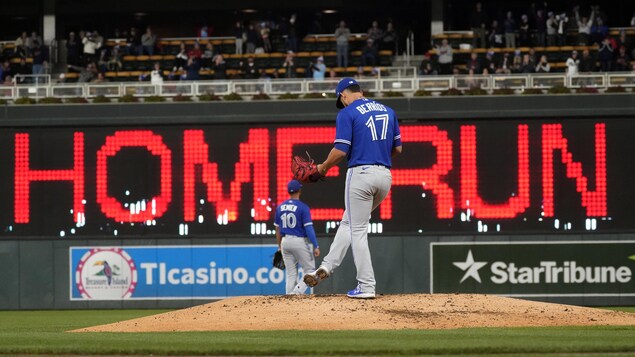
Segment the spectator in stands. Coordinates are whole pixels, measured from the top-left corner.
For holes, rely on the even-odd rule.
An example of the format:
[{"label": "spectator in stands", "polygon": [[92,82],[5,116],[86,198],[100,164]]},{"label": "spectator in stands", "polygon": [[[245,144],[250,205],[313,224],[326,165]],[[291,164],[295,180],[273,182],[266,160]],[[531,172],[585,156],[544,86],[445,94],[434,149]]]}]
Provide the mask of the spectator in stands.
[{"label": "spectator in stands", "polygon": [[595,45],[599,45],[605,37],[609,35],[609,30],[607,26],[605,25],[603,20],[601,17],[597,17],[596,24],[591,27],[591,44]]},{"label": "spectator in stands", "polygon": [[438,72],[434,67],[432,63],[431,57],[429,53],[425,53],[422,61],[420,65],[419,74],[422,75],[436,75],[439,73]]},{"label": "spectator in stands", "polygon": [[161,68],[159,62],[155,62],[153,66],[153,70],[150,73],[150,80],[151,84],[155,85],[159,85],[163,84],[163,76]]},{"label": "spectator in stands", "polygon": [[511,11],[508,11],[505,18],[503,26],[505,35],[505,46],[508,48],[516,48],[516,22],[513,18],[513,15]]},{"label": "spectator in stands", "polygon": [[582,56],[580,60],[578,68],[580,72],[585,73],[594,72],[596,67],[596,60],[592,57],[588,48],[585,48],[582,53]]},{"label": "spectator in stands", "polygon": [[268,53],[272,52],[271,31],[271,30],[268,25],[267,22],[262,22],[260,28],[260,39],[259,39],[263,49],[264,53]]},{"label": "spectator in stands", "polygon": [[493,20],[487,35],[487,39],[490,47],[501,48],[504,46],[503,41],[503,36],[502,29],[498,21],[499,20]]},{"label": "spectator in stands", "polygon": [[134,27],[132,27],[126,40],[127,52],[128,55],[140,55],[144,52],[141,44],[141,36],[137,33],[137,29]]},{"label": "spectator in stands", "polygon": [[213,67],[212,67],[214,71],[214,79],[222,80],[226,79],[226,63],[222,54],[217,54],[213,59]]},{"label": "spectator in stands", "polygon": [[189,58],[188,51],[186,45],[184,41],[181,41],[179,45],[179,51],[175,57],[175,64],[173,70],[173,71],[182,70],[187,64],[187,62]]},{"label": "spectator in stands", "polygon": [[623,72],[630,71],[631,67],[631,59],[627,53],[627,50],[625,46],[620,46],[616,57],[615,66],[615,70],[619,72]]},{"label": "spectator in stands", "polygon": [[2,84],[4,86],[13,86],[13,78],[11,74],[5,76],[3,81]]},{"label": "spectator in stands", "polygon": [[548,14],[548,18],[546,22],[547,41],[547,45],[550,46],[555,46],[557,42],[558,21],[555,16],[553,12],[549,12]]},{"label": "spectator in stands", "polygon": [[478,55],[476,52],[472,52],[466,64],[466,67],[468,71],[472,71],[473,74],[480,74],[482,73],[482,69],[480,59],[479,60]]},{"label": "spectator in stands", "polygon": [[477,2],[475,5],[475,11],[471,14],[470,19],[470,26],[472,30],[473,34],[473,38],[472,47],[477,48],[481,47],[483,48],[487,46],[486,41],[486,27],[489,22],[487,14],[483,11],[481,2]]},{"label": "spectator in stands", "polygon": [[96,77],[90,82],[95,83],[99,83],[106,82],[107,80],[103,72],[99,72],[98,70]]},{"label": "spectator in stands", "polygon": [[335,31],[334,35],[336,40],[337,62],[338,67],[348,67],[348,40],[351,34],[350,30],[346,26],[345,21],[340,21],[339,27]]},{"label": "spectator in stands", "polygon": [[202,25],[198,32],[197,37],[201,38],[205,38],[209,37],[209,34],[208,29],[209,29],[207,25]]},{"label": "spectator in stands", "polygon": [[297,22],[297,14],[292,14],[290,18],[288,23],[287,34],[287,50],[294,52],[298,52],[298,36],[297,25],[296,20]]},{"label": "spectator in stands", "polygon": [[24,32],[22,32],[21,36],[16,39],[14,45],[14,57],[20,57],[25,58],[29,56],[30,54],[30,50],[28,34],[25,30]]},{"label": "spectator in stands", "polygon": [[540,58],[540,60],[536,66],[535,71],[537,73],[549,73],[551,68],[550,69],[550,64],[548,63],[547,56],[543,54]]},{"label": "spectator in stands", "polygon": [[195,81],[200,79],[199,70],[200,72],[201,67],[200,62],[200,58],[194,57],[190,57],[187,64],[186,68],[185,79],[189,81]]},{"label": "spectator in stands", "polygon": [[242,55],[243,53],[243,49],[244,41],[246,38],[246,33],[243,26],[241,21],[236,21],[234,29],[235,45],[235,53],[238,54]]},{"label": "spectator in stands", "polygon": [[493,49],[490,49],[486,54],[485,60],[483,62],[483,67],[482,65],[484,72],[486,69],[488,74],[492,74],[496,73],[497,69],[496,61],[495,61],[494,57],[494,53]]},{"label": "spectator in stands", "polygon": [[436,47],[437,57],[438,55],[438,61],[440,68],[440,75],[447,75],[452,73],[453,55],[453,49],[448,43],[447,39],[443,39],[441,45]]},{"label": "spectator in stands", "polygon": [[497,74],[509,74],[511,73],[512,63],[511,55],[508,51],[503,54],[503,60],[502,58],[501,62],[496,71]]},{"label": "spectator in stands", "polygon": [[376,66],[378,62],[379,57],[377,48],[373,39],[369,38],[366,40],[366,44],[362,50],[361,62],[363,66]]},{"label": "spectator in stands", "polygon": [[255,63],[254,58],[253,56],[249,56],[247,62],[245,63],[241,62],[242,71],[244,78],[249,79],[255,79],[259,77],[259,70]]},{"label": "spectator in stands", "polygon": [[565,13],[563,13],[559,15],[556,15],[556,20],[557,28],[556,32],[557,36],[557,45],[560,46],[564,46],[566,43],[566,24],[567,24],[569,20]]},{"label": "spectator in stands", "polygon": [[36,31],[32,31],[31,35],[28,42],[29,50],[30,50],[29,53],[32,53],[35,47],[36,40],[39,46],[44,46],[44,43],[41,36],[40,37]]},{"label": "spectator in stands", "polygon": [[359,66],[358,65],[356,75],[355,73],[354,78],[358,79],[362,79],[362,78],[366,77],[363,66]]},{"label": "spectator in stands", "polygon": [[93,36],[92,32],[86,32],[84,37],[82,39],[84,58],[85,65],[95,61],[96,52],[98,48],[98,45]]},{"label": "spectator in stands", "polygon": [[154,55],[156,43],[157,43],[157,35],[153,34],[150,26],[148,26],[145,33],[141,38],[141,42],[142,48],[144,53],[151,56]]},{"label": "spectator in stands", "polygon": [[98,51],[99,56],[97,62],[98,71],[100,72],[104,72],[108,70],[108,62],[109,58],[108,54],[108,50],[104,48]]},{"label": "spectator in stands", "polygon": [[75,33],[70,31],[69,36],[66,44],[67,52],[67,64],[76,65],[80,65],[80,45]]},{"label": "spectator in stands", "polygon": [[519,35],[518,33],[519,45],[522,47],[527,47],[531,45],[530,40],[530,27],[528,15],[524,14],[522,15],[521,16],[521,21],[519,27]]},{"label": "spectator in stands", "polygon": [[32,67],[32,74],[37,75],[44,74],[49,62],[49,56],[48,47],[44,46],[41,46],[39,42],[36,39],[34,42],[34,46],[32,50],[32,56],[33,60]]},{"label": "spectator in stands", "polygon": [[320,55],[317,59],[317,63],[313,64],[312,62],[310,65],[311,70],[312,74],[314,80],[324,80],[325,78],[326,71],[326,67],[324,63],[324,58]]},{"label": "spectator in stands", "polygon": [[573,76],[578,74],[578,66],[580,61],[579,60],[577,55],[578,55],[577,51],[573,50],[575,51],[572,51],[571,55],[566,61],[566,68],[567,66],[566,74],[569,76]]},{"label": "spectator in stands", "polygon": [[379,26],[379,25],[378,21],[374,20],[371,25],[371,26],[368,30],[367,35],[368,39],[372,40],[372,45],[378,48],[379,42],[379,41],[383,36],[383,31]]},{"label": "spectator in stands", "polygon": [[108,60],[107,65],[107,69],[110,71],[121,71],[122,67],[122,57],[121,48],[118,44],[113,47]]},{"label": "spectator in stands", "polygon": [[600,62],[600,67],[602,72],[609,72],[613,70],[614,48],[611,43],[611,39],[607,36],[602,42],[598,51],[598,58]]},{"label": "spectator in stands", "polygon": [[517,50],[514,51],[514,55],[512,61],[511,72],[514,73],[521,73],[522,71],[522,60],[521,51],[517,49]]},{"label": "spectator in stands", "polygon": [[616,41],[616,47],[619,48],[623,45],[625,47],[627,52],[630,56],[630,58],[635,59],[635,47],[632,46],[632,42],[630,41],[629,37],[627,37],[625,30],[621,29],[618,39]]},{"label": "spectator in stands", "polygon": [[547,20],[545,16],[544,10],[540,9],[536,11],[535,16],[536,36],[535,45],[541,47],[545,46],[546,41],[545,40],[545,36],[547,32]]},{"label": "spectator in stands", "polygon": [[584,16],[580,17],[579,10],[579,6],[575,6],[574,9],[575,16],[578,27],[578,44],[585,46],[589,44],[589,42],[591,31],[591,27],[593,23],[595,16],[595,12],[594,8],[591,12],[590,19]]},{"label": "spectator in stands", "polygon": [[394,27],[392,21],[388,21],[387,26],[386,31],[385,31],[381,40],[380,46],[380,50],[388,50],[393,51],[393,54],[398,54],[398,34]]},{"label": "spectator in stands", "polygon": [[281,68],[285,69],[284,77],[287,78],[295,78],[296,76],[296,65],[294,61],[294,52],[290,50],[289,49],[286,56]]},{"label": "spectator in stands", "polygon": [[528,54],[524,54],[522,58],[522,63],[520,69],[520,73],[534,73],[536,69],[536,68],[535,64],[530,61],[530,55]]},{"label": "spectator in stands", "polygon": [[92,34],[94,39],[96,43],[96,50],[102,49],[104,42],[105,44],[103,36],[100,35],[98,31],[94,30]]},{"label": "spectator in stands", "polygon": [[96,78],[98,72],[96,66],[92,61],[84,67],[69,65],[68,66],[69,69],[73,69],[79,72],[78,83],[86,83],[90,82]]},{"label": "spectator in stands", "polygon": [[12,73],[12,70],[9,61],[5,59],[0,66],[0,82],[4,82],[6,77],[11,77]]},{"label": "spectator in stands", "polygon": [[201,58],[202,60],[202,67],[206,69],[211,69],[213,66],[213,59],[215,55],[213,45],[210,40],[208,41],[204,50]]},{"label": "spectator in stands", "polygon": [[187,53],[188,57],[188,59],[191,58],[197,58],[197,60],[200,60],[202,57],[203,53],[198,42],[195,42],[193,48]]},{"label": "spectator in stands", "polygon": [[246,35],[246,53],[251,54],[255,53],[256,45],[257,45],[259,36],[253,24],[249,23],[248,28]]}]

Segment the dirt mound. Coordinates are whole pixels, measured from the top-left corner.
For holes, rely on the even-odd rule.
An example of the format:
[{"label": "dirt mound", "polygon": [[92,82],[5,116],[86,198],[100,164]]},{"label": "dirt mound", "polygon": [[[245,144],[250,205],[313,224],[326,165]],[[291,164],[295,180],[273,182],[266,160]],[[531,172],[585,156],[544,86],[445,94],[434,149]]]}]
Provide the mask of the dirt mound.
[{"label": "dirt mound", "polygon": [[635,325],[635,314],[574,306],[538,302],[487,295],[463,294],[412,294],[408,295],[382,295],[373,300],[356,300],[340,295],[276,296],[235,297],[186,309],[110,324],[81,329],[72,332],[140,332],[185,331],[273,330],[357,330],[380,329],[442,329],[476,327],[564,326],[607,325]]}]

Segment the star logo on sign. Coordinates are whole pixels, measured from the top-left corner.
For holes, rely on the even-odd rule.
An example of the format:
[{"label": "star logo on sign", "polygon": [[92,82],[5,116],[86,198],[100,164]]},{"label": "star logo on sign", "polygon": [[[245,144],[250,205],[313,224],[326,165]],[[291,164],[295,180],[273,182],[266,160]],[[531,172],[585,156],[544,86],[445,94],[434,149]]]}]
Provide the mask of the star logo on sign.
[{"label": "star logo on sign", "polygon": [[481,279],[478,270],[487,264],[487,262],[475,262],[471,250],[469,250],[466,260],[463,262],[455,262],[452,264],[460,269],[465,272],[465,273],[460,282],[461,283],[469,277],[471,277],[480,283],[481,283]]}]

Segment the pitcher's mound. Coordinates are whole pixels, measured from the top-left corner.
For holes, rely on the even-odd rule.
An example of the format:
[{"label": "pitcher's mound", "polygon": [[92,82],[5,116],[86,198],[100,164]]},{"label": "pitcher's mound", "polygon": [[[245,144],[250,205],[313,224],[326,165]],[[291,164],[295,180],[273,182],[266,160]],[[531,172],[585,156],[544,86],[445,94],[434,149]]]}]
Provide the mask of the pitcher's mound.
[{"label": "pitcher's mound", "polygon": [[195,331],[263,330],[357,330],[380,329],[442,329],[476,327],[564,326],[605,325],[635,325],[635,314],[583,307],[536,302],[495,296],[468,294],[413,294],[409,295],[382,295],[372,300],[354,300],[341,295],[272,296],[236,297],[186,309],[110,324],[81,329],[73,332],[140,332]]}]

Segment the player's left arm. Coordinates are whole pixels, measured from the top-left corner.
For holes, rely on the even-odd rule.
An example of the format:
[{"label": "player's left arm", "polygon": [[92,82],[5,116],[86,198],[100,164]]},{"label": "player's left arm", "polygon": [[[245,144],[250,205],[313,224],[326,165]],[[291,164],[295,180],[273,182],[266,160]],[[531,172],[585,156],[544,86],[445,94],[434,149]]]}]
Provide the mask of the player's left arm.
[{"label": "player's left arm", "polygon": [[276,232],[276,239],[279,252],[281,249],[281,238],[280,229],[277,225],[275,228]]},{"label": "player's left arm", "polygon": [[391,153],[391,156],[394,157],[402,153],[402,143],[400,129],[396,115],[395,116],[393,112],[393,131],[394,135],[393,140],[393,145]]},{"label": "player's left arm", "polygon": [[326,175],[327,171],[338,164],[346,157],[347,153],[339,149],[334,147],[330,152],[326,160],[322,164],[318,164],[317,169],[322,175]]},{"label": "player's left arm", "polygon": [[276,239],[278,247],[278,250],[281,250],[281,240],[280,227],[279,227],[281,219],[280,218],[279,210],[276,210],[276,213],[274,219],[274,223],[276,234]]}]

